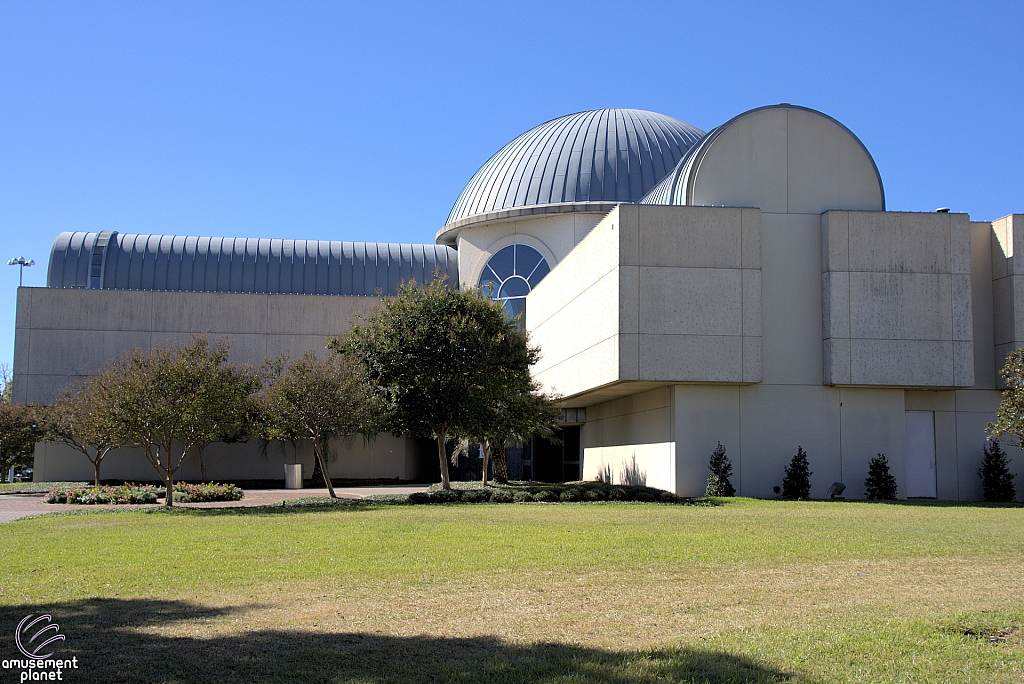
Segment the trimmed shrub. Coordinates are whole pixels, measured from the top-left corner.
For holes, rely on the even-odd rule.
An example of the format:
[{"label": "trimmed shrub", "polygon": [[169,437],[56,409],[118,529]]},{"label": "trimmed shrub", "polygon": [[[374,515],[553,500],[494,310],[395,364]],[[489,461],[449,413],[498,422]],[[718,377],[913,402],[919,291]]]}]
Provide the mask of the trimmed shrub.
[{"label": "trimmed shrub", "polygon": [[114,486],[105,485],[98,487],[82,487],[66,488],[62,487],[51,490],[43,499],[44,503],[60,503],[90,505],[105,504],[152,504],[157,502],[158,493],[162,493],[163,489],[148,485],[129,484]]},{"label": "trimmed shrub", "polygon": [[460,501],[461,497],[462,491],[457,489],[447,490],[441,489],[429,492],[430,496],[430,503],[451,503]]},{"label": "trimmed shrub", "polygon": [[511,503],[515,500],[513,492],[506,489],[499,489],[490,490],[489,497],[489,501],[493,503]]},{"label": "trimmed shrub", "polygon": [[732,474],[732,465],[726,454],[724,446],[719,441],[710,459],[709,464],[709,472],[705,495],[719,497],[731,497],[736,495],[735,489],[731,483],[730,478]]},{"label": "trimmed shrub", "polygon": [[[190,484],[185,482],[181,482],[174,485],[175,501],[194,502],[236,501],[242,499],[244,495],[243,490],[233,484],[207,483]],[[179,498],[179,493],[184,496]]]},{"label": "trimmed shrub", "polygon": [[487,502],[490,498],[490,492],[485,489],[469,489],[465,490],[462,490],[460,501],[467,503],[480,503]]},{"label": "trimmed shrub", "polygon": [[679,501],[679,497],[673,493],[667,491],[663,491],[658,494],[657,498],[659,502],[666,503],[676,503]]},{"label": "trimmed shrub", "polygon": [[608,493],[608,500],[613,501],[629,501],[629,491],[624,487],[611,487]]},{"label": "trimmed shrub", "polygon": [[782,485],[782,497],[788,499],[808,499],[810,492],[810,477],[813,473],[809,469],[809,465],[806,452],[798,445],[798,451],[791,461],[790,465],[785,470],[785,475]]},{"label": "trimmed shrub", "polygon": [[578,502],[583,500],[583,491],[578,487],[571,487],[562,491],[558,499],[563,502]]},{"label": "trimmed shrub", "polygon": [[884,454],[879,453],[876,457],[870,459],[868,476],[865,481],[865,495],[868,500],[896,500],[898,489],[894,476],[890,473],[888,461]]},{"label": "trimmed shrub", "polygon": [[1013,481],[1016,475],[1010,472],[1009,467],[1010,460],[1003,451],[998,440],[994,440],[984,446],[984,458],[978,474],[982,481],[984,500],[988,502],[1013,502],[1016,496],[1016,489]]},{"label": "trimmed shrub", "polygon": [[638,488],[628,494],[631,494],[628,500],[642,502],[653,502],[657,500],[657,498],[654,492],[650,490]]},{"label": "trimmed shrub", "polygon": [[538,502],[555,502],[559,500],[559,496],[555,492],[548,490],[541,490],[533,495],[533,501]]},{"label": "trimmed shrub", "polygon": [[606,501],[608,498],[608,490],[603,487],[593,487],[584,490],[583,495],[585,501]]},{"label": "trimmed shrub", "polygon": [[533,496],[529,492],[520,490],[513,493],[513,502],[519,503],[530,502],[534,500]]},{"label": "trimmed shrub", "polygon": [[408,495],[408,502],[412,504],[427,504],[431,502],[430,492],[414,492]]}]

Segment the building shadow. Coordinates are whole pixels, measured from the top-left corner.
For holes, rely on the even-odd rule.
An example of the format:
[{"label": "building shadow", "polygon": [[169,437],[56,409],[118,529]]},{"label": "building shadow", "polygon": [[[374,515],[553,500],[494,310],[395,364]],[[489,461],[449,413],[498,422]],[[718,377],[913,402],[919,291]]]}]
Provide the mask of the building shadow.
[{"label": "building shadow", "polygon": [[[143,599],[93,599],[57,604],[26,604],[0,607],[0,630],[12,636],[19,622],[28,614],[50,614],[67,638],[55,644],[54,658],[78,658],[79,669],[64,674],[63,681],[99,683],[160,682],[179,684],[200,684],[230,682],[364,682],[378,684],[414,684],[430,682],[595,682],[617,684],[665,681],[713,684],[732,682],[787,682],[793,677],[745,658],[718,651],[683,648],[619,652],[558,643],[520,644],[489,636],[464,638],[424,636],[403,637],[361,632],[327,632],[312,626],[298,630],[265,630],[220,636],[210,629],[198,629],[207,620],[226,617],[244,618],[245,609],[206,607],[182,601]],[[12,638],[0,650],[0,658],[19,658]],[[155,627],[173,627],[174,636],[153,633]]]}]

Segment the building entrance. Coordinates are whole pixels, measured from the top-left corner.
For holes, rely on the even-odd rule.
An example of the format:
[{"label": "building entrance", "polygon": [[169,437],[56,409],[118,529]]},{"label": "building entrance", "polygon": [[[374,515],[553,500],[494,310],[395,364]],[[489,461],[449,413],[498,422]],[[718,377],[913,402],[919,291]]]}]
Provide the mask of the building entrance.
[{"label": "building entrance", "polygon": [[533,458],[534,480],[542,482],[563,482],[580,480],[580,425],[561,427],[555,437],[560,443],[540,437],[533,438]]},{"label": "building entrance", "polygon": [[934,425],[934,411],[907,411],[905,415],[906,435],[906,452],[907,494],[908,498],[936,498],[935,438]]}]

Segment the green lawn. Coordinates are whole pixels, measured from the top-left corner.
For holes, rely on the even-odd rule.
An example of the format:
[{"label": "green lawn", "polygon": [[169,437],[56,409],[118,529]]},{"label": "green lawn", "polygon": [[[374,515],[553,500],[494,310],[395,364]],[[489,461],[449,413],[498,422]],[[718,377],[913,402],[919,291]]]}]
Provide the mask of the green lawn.
[{"label": "green lawn", "polygon": [[693,681],[1024,682],[1024,507],[1004,507],[737,500],[711,507],[623,504],[391,506],[235,511],[125,512],[38,518],[0,525],[5,544],[0,563],[0,628],[9,635],[24,614],[49,612],[68,636],[61,656],[78,655],[83,668],[64,676],[72,682],[372,682],[493,681],[602,682]]}]

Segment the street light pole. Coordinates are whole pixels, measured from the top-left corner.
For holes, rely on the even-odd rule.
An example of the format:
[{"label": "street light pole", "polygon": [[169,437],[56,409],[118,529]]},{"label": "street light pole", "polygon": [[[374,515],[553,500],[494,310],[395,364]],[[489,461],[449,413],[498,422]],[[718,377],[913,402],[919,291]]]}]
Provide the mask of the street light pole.
[{"label": "street light pole", "polygon": [[20,267],[19,274],[19,288],[23,286],[23,271],[25,267],[30,267],[36,264],[33,260],[27,260],[23,257],[11,258],[7,263],[11,266],[17,265]]}]

